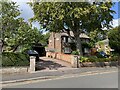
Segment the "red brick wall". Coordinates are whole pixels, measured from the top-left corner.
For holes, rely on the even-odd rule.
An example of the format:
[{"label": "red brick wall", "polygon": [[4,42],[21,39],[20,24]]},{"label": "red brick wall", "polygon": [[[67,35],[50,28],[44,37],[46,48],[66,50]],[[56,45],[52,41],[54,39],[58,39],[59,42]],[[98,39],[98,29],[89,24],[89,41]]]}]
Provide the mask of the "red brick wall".
[{"label": "red brick wall", "polygon": [[72,61],[72,59],[73,55],[65,54],[59,53],[47,52],[46,55],[46,57],[50,57],[54,58],[65,61],[69,63],[73,62]]},{"label": "red brick wall", "polygon": [[54,49],[54,34],[52,33],[51,32],[49,40],[48,49]]},{"label": "red brick wall", "polygon": [[56,52],[60,52],[61,54],[61,34],[57,33],[55,35],[55,48]]},{"label": "red brick wall", "polygon": [[57,33],[53,33],[53,31],[50,36],[49,41],[48,49],[50,50],[51,50],[51,49],[56,51],[54,52],[60,52],[60,54],[62,50],[61,49],[61,34]]}]

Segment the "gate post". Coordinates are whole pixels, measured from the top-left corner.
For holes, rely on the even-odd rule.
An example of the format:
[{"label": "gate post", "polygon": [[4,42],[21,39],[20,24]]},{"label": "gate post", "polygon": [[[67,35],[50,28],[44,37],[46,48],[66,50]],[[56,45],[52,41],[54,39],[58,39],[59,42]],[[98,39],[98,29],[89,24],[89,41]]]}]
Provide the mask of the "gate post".
[{"label": "gate post", "polygon": [[30,56],[30,67],[29,71],[30,73],[34,73],[35,71],[36,58],[35,56]]},{"label": "gate post", "polygon": [[73,68],[79,68],[79,59],[77,55],[72,55],[72,58],[71,63]]}]

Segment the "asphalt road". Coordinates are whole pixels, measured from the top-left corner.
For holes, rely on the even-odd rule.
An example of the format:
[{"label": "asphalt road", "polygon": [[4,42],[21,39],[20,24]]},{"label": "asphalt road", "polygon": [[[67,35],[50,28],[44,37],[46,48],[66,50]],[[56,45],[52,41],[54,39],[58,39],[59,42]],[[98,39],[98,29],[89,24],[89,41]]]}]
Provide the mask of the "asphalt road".
[{"label": "asphalt road", "polygon": [[27,84],[26,83],[19,85],[15,84],[17,85],[6,87],[7,88],[118,88],[118,72],[107,72],[109,73],[93,74],[81,75],[69,76],[67,78],[67,76],[56,79],[48,80],[43,81],[31,82]]}]

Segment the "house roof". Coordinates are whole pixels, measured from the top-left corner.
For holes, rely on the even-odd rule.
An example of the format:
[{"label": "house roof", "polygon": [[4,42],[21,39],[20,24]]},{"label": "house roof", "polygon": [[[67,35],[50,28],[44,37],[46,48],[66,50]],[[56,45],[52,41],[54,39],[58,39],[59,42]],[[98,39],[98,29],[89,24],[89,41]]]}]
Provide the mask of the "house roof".
[{"label": "house roof", "polygon": [[[80,36],[80,38],[88,38],[89,40],[90,37],[84,33],[81,33]],[[61,36],[68,36],[68,34],[64,32],[65,33],[61,33]],[[73,32],[71,32],[70,30],[70,34],[73,38],[74,36]]]},{"label": "house roof", "polygon": [[109,39],[105,39],[105,40],[100,41],[95,44],[99,44],[100,42],[105,44],[109,44]]},{"label": "house roof", "polygon": [[80,38],[91,38],[89,36],[84,33],[81,33],[80,36]]}]

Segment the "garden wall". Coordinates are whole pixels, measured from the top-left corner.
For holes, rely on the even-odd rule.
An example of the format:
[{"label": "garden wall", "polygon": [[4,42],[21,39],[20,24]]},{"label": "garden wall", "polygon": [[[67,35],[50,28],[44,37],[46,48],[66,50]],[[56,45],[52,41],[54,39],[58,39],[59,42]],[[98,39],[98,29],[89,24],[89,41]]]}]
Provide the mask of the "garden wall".
[{"label": "garden wall", "polygon": [[[49,57],[61,60],[65,61],[71,64],[72,66],[77,67],[103,67],[107,66],[112,67],[113,66],[117,67],[119,64],[120,66],[120,64],[119,60],[109,60],[111,61],[107,60],[109,61],[104,61],[102,57],[101,59],[99,58],[101,60],[97,61],[97,57],[96,59],[91,61],[92,62],[84,62],[80,63],[79,60],[74,60],[76,59],[75,56],[75,55],[64,54],[60,53],[48,52],[46,54],[46,57]],[[77,61],[79,62],[76,62]],[[77,66],[78,65],[80,66]]]},{"label": "garden wall", "polygon": [[67,62],[71,64],[71,67],[78,68],[79,64],[78,66],[79,63],[78,58],[75,58],[79,56],[73,55],[65,54],[52,52],[47,52],[46,55],[46,57],[49,57],[61,60]]},{"label": "garden wall", "polygon": [[20,73],[28,73],[29,67],[5,67],[0,69],[0,74],[7,74]]},{"label": "garden wall", "polygon": [[69,63],[71,63],[71,62],[73,58],[71,58],[75,55],[64,54],[60,53],[48,52],[46,53],[46,57],[49,57],[61,60],[65,61]]}]

